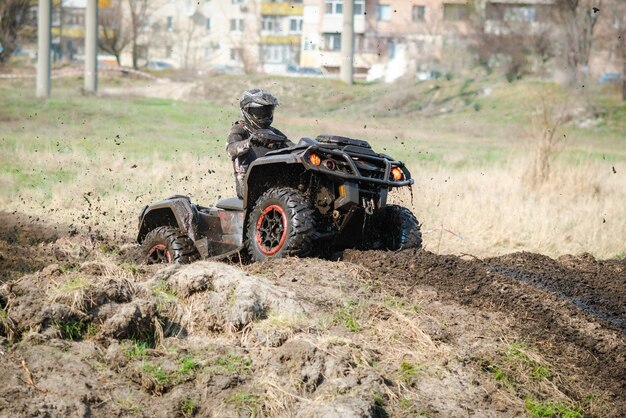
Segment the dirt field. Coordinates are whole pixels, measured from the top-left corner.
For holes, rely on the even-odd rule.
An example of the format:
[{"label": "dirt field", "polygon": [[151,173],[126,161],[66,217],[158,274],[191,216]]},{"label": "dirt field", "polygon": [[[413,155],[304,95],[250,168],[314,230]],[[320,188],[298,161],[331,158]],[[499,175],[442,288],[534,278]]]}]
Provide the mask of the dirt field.
[{"label": "dirt field", "polygon": [[515,416],[626,416],[626,261],[601,261],[587,255],[552,258],[526,252],[486,259],[438,255],[426,251],[376,252],[347,251],[339,260],[287,259],[269,264],[235,265],[201,261],[188,266],[136,266],[133,246],[17,213],[0,215],[0,368],[0,416],[296,416],[300,417],[423,416]]},{"label": "dirt field", "polygon": [[[625,182],[626,158],[623,134],[626,124],[626,106],[604,102],[601,89],[573,97],[559,87],[542,81],[509,82],[475,73],[465,79],[342,87],[334,80],[215,76],[196,82],[162,80],[156,83],[122,77],[103,77],[99,98],[81,95],[82,78],[57,80],[50,100],[35,99],[33,81],[4,81],[0,92],[0,417],[130,416],[301,417],[462,417],[467,416],[626,417],[626,313]],[[139,207],[172,194],[186,194],[204,205],[233,194],[230,163],[224,154],[224,135],[237,115],[237,95],[252,85],[268,88],[281,98],[280,124],[292,138],[334,132],[370,141],[374,147],[406,162],[416,181],[412,191],[399,191],[389,199],[410,208],[422,223],[425,250],[392,253],[347,251],[333,260],[293,259],[246,265],[202,261],[188,266],[137,266],[133,236]],[[549,169],[540,183],[534,176],[542,130],[536,123],[539,94],[555,107],[567,110],[568,120],[557,136],[564,138],[549,155]]]}]

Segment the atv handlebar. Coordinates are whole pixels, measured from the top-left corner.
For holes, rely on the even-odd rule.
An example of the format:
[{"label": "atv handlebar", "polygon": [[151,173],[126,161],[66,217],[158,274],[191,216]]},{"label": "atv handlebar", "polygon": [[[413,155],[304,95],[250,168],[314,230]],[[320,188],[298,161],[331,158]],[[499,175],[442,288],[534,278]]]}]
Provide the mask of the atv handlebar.
[{"label": "atv handlebar", "polygon": [[258,138],[260,143],[267,145],[278,142],[284,143],[289,140],[286,137],[278,134],[269,129],[258,129],[252,133],[252,138]]}]

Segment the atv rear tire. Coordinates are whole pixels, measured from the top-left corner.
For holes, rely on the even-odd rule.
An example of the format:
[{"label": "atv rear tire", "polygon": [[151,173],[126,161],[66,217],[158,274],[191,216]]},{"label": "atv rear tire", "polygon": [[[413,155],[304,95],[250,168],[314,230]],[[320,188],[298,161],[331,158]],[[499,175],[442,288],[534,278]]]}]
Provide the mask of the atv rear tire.
[{"label": "atv rear tire", "polygon": [[265,192],[257,201],[248,220],[246,245],[250,256],[253,261],[262,261],[272,258],[281,258],[287,256],[308,256],[314,254],[315,239],[317,234],[315,219],[315,211],[311,207],[306,197],[300,192],[291,188],[272,188]]},{"label": "atv rear tire", "polygon": [[140,248],[140,254],[143,262],[147,264],[158,264],[162,263],[181,264],[188,264],[200,258],[200,256],[192,240],[184,233],[180,229],[169,226],[163,226],[152,230],[146,236]]},{"label": "atv rear tire", "polygon": [[420,225],[413,213],[407,208],[395,205],[389,205],[376,212],[374,226],[376,235],[383,250],[389,250],[394,251],[411,248],[421,248],[422,244],[422,238]]}]

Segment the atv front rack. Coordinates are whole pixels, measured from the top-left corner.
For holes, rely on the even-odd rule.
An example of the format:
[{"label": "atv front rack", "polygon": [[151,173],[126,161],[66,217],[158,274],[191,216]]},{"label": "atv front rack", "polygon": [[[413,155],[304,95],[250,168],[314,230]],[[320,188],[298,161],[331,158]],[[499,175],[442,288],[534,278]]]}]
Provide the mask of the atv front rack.
[{"label": "atv front rack", "polygon": [[[410,174],[402,162],[393,160],[383,155],[349,154],[344,151],[330,149],[325,147],[311,146],[304,153],[302,162],[308,170],[319,172],[337,177],[347,181],[372,183],[377,185],[389,187],[399,187],[412,185],[414,181],[410,176]],[[339,169],[332,169],[323,164],[316,165],[311,162],[311,158],[312,154],[325,157],[324,161],[331,159],[340,165],[341,161],[349,167],[350,173],[342,171]],[[355,161],[363,161],[373,163],[376,167],[381,168],[382,178],[378,178],[368,174],[376,170],[369,170],[362,167],[360,169]],[[400,180],[396,181],[391,179],[391,170],[396,167],[403,171],[404,180]]]}]

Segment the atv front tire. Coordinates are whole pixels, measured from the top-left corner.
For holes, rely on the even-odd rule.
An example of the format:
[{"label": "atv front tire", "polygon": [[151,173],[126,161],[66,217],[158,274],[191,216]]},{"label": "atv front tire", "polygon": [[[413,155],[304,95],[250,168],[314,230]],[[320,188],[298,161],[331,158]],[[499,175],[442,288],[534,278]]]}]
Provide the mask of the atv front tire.
[{"label": "atv front tire", "polygon": [[380,249],[395,251],[402,249],[415,248],[421,248],[422,244],[422,238],[420,225],[413,213],[407,208],[395,205],[389,205],[376,212],[374,223],[375,233],[382,248]]},{"label": "atv front tire", "polygon": [[142,260],[147,264],[158,264],[162,263],[179,264],[188,264],[200,258],[200,256],[192,240],[184,233],[177,228],[169,226],[163,226],[154,229],[147,234],[140,248],[140,253]]},{"label": "atv front tire", "polygon": [[257,201],[248,220],[246,245],[249,254],[253,261],[262,261],[272,258],[281,258],[289,255],[294,256],[308,256],[314,253],[315,239],[317,234],[315,220],[315,211],[310,206],[306,197],[300,192],[291,188],[272,188],[265,192]]}]

